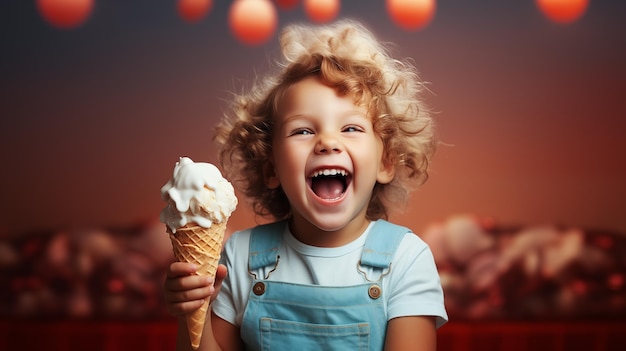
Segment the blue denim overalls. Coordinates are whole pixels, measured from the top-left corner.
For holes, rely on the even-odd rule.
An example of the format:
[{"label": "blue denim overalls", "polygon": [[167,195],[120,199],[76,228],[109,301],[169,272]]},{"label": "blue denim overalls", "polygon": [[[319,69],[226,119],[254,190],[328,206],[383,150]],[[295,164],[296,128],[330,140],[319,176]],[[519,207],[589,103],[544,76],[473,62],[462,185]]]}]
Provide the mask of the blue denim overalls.
[{"label": "blue denim overalls", "polygon": [[[361,285],[332,287],[296,284],[267,280],[268,277],[258,277],[253,273],[260,268],[269,266],[276,267],[279,260],[278,252],[286,222],[278,222],[254,228],[250,240],[249,271],[254,278],[253,286],[244,314],[241,329],[241,335],[248,350],[382,350],[386,333],[387,322],[381,278],[389,272],[391,261],[400,242],[409,229],[384,221],[379,219],[371,229],[365,243],[360,263],[355,265],[354,269],[362,273],[368,281]],[[365,266],[373,267],[381,273],[372,282],[361,268]]]}]

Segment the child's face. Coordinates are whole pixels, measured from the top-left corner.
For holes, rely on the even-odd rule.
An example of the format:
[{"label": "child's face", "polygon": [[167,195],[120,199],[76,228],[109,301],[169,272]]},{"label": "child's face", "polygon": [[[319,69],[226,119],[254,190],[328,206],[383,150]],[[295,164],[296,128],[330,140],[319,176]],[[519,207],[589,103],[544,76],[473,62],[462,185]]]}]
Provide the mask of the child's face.
[{"label": "child's face", "polygon": [[290,87],[280,105],[280,109],[275,117],[275,127],[273,139],[273,162],[275,175],[267,181],[272,188],[281,185],[290,202],[295,220],[302,219],[325,231],[337,231],[352,223],[362,225],[375,182],[388,183],[393,179],[393,166],[383,167],[383,145],[381,139],[375,134],[371,120],[365,107],[355,105],[351,96],[340,96],[331,88],[325,85],[316,77],[309,77]]}]

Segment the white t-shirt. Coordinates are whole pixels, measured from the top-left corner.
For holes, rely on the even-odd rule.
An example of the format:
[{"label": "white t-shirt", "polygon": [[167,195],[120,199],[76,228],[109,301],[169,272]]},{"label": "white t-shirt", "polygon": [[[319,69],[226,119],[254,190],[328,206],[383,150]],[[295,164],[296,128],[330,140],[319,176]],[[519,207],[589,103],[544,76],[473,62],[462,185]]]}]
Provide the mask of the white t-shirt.
[{"label": "white t-shirt", "polygon": [[[373,221],[362,235],[354,241],[339,247],[325,248],[306,245],[295,238],[286,225],[279,251],[280,260],[276,267],[265,267],[253,273],[262,279],[269,275],[266,280],[326,286],[346,286],[362,284],[380,279],[380,270],[358,266],[367,235],[374,222]],[[407,233],[402,240],[396,253],[392,260],[389,273],[382,277],[382,288],[388,319],[404,316],[426,315],[437,317],[437,327],[443,325],[448,319],[445,309],[441,284],[432,253],[426,243],[413,233]],[[228,274],[222,285],[220,293],[212,305],[212,310],[216,315],[232,324],[240,326],[253,282],[252,276],[248,271],[248,258],[251,229],[235,232],[225,245],[221,261],[228,267]],[[366,278],[358,269],[365,272]]]}]

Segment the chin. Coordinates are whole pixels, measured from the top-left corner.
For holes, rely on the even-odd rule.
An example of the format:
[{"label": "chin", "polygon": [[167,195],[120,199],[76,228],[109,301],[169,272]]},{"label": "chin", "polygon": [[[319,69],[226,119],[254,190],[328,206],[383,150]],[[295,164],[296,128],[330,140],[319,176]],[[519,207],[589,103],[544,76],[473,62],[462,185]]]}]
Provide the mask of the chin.
[{"label": "chin", "polygon": [[343,229],[355,220],[355,218],[348,218],[344,215],[331,214],[326,216],[319,216],[311,220],[307,220],[314,226],[323,231],[330,232],[335,232]]}]

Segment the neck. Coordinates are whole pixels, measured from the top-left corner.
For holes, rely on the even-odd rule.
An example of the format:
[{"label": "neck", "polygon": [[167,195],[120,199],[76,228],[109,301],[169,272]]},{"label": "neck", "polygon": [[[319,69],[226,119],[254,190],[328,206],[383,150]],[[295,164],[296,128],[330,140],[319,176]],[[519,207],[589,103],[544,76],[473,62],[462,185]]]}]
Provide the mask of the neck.
[{"label": "neck", "polygon": [[323,230],[301,217],[294,215],[289,221],[290,230],[294,237],[303,243],[311,246],[322,247],[338,247],[349,243],[357,239],[366,229],[370,222],[364,217],[360,218],[356,218],[348,223],[344,226],[335,230],[329,231]]}]

